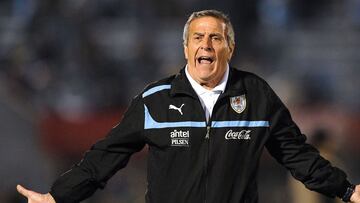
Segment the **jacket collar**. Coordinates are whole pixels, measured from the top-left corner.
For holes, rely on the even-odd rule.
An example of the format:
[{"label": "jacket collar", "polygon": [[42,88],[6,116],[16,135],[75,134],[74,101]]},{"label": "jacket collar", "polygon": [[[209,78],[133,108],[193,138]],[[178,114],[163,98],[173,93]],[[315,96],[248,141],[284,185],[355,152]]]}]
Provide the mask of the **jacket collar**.
[{"label": "jacket collar", "polygon": [[[178,94],[183,94],[194,97],[194,98],[198,98],[197,94],[196,93],[192,87],[189,81],[186,76],[185,71],[185,67],[183,67],[175,77],[173,81],[172,80],[171,85],[170,96],[174,96]],[[231,67],[230,66],[229,75],[229,76],[223,96],[237,96],[245,93],[245,90],[243,82],[243,78],[241,74],[240,73],[240,77],[236,76],[239,75],[239,74],[237,70]]]},{"label": "jacket collar", "polygon": [[178,94],[183,94],[197,98],[197,95],[195,91],[192,87],[189,81],[186,76],[185,71],[185,67],[183,67],[180,71],[175,77],[174,79],[171,83],[171,87],[170,94],[172,96],[174,96]]}]

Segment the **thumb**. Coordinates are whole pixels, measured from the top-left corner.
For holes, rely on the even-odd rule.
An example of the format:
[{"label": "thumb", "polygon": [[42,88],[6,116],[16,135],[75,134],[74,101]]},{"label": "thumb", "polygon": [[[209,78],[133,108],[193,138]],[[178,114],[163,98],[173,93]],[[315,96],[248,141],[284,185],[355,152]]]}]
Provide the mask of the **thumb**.
[{"label": "thumb", "polygon": [[35,192],[27,189],[20,185],[17,185],[17,190],[20,194],[24,195],[24,196],[29,198],[29,197],[37,194],[39,194]]}]

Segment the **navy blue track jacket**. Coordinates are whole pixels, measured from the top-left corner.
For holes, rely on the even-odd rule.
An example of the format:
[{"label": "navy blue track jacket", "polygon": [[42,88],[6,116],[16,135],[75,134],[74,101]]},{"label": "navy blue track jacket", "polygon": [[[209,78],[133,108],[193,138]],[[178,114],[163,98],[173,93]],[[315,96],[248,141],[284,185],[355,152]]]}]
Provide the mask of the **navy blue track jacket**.
[{"label": "navy blue track jacket", "polygon": [[317,191],[331,197],[337,196],[342,197],[349,183],[344,172],[333,166],[326,160],[320,156],[318,151],[310,145],[305,143],[306,138],[293,121],[288,110],[266,82],[254,74],[230,68],[229,79],[224,93],[220,95],[215,105],[210,120],[206,122],[205,114],[199,99],[186,77],[184,69],[178,74],[156,82],[146,87],[142,93],[135,97],[119,125],[115,126],[104,139],[95,144],[85,155],[82,161],[60,177],[54,184],[50,192],[58,203],[68,203],[79,202],[94,193],[96,189],[104,187],[108,179],[120,169],[125,167],[131,155],[141,150],[146,144],[149,146],[146,203],[258,203],[257,178],[259,160],[265,146],[275,159],[289,170],[294,177],[304,183],[307,188]]}]

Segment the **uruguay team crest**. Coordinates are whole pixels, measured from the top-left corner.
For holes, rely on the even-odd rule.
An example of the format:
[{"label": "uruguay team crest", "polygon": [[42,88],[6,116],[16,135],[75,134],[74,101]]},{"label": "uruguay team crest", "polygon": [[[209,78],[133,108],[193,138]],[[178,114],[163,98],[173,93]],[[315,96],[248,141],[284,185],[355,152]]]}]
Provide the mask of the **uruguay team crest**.
[{"label": "uruguay team crest", "polygon": [[246,98],[245,94],[243,95],[232,97],[230,97],[230,102],[232,109],[236,112],[240,114],[241,113],[245,110],[246,106]]}]

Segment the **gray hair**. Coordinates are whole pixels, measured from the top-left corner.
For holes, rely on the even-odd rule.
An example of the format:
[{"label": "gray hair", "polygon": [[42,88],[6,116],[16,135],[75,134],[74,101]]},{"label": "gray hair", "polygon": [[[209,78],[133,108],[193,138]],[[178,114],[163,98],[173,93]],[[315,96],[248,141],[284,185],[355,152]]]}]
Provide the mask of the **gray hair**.
[{"label": "gray hair", "polygon": [[201,10],[203,11],[194,12],[190,15],[184,27],[183,36],[183,45],[187,46],[188,42],[189,29],[190,23],[194,20],[198,18],[210,16],[210,17],[214,17],[221,20],[225,23],[226,27],[226,31],[227,31],[226,35],[226,39],[229,45],[230,46],[234,47],[235,45],[235,36],[233,27],[228,16],[221,12],[216,10]]}]

